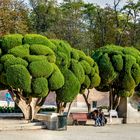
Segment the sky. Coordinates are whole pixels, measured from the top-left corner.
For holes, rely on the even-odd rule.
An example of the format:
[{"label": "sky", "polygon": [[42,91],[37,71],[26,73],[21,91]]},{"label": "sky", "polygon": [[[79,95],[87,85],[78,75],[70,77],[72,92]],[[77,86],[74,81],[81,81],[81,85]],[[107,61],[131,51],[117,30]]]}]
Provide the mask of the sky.
[{"label": "sky", "polygon": [[[115,0],[83,0],[86,2],[90,3],[94,3],[101,6],[101,7],[105,7],[106,5],[107,4],[111,6],[113,6],[113,1]],[[119,7],[120,6],[121,7],[129,0],[121,0]],[[62,0],[57,0],[58,2],[62,2]],[[28,0],[26,0],[24,1],[28,3]],[[135,2],[139,0],[134,0]]]},{"label": "sky", "polygon": [[[108,5],[113,6],[113,4],[114,0],[84,0],[85,2],[94,3],[95,3],[101,6],[101,7],[105,7],[107,3],[108,4],[110,4]],[[128,0],[121,0],[119,7],[120,5],[120,7],[124,5]],[[139,0],[134,0],[135,2]]]}]

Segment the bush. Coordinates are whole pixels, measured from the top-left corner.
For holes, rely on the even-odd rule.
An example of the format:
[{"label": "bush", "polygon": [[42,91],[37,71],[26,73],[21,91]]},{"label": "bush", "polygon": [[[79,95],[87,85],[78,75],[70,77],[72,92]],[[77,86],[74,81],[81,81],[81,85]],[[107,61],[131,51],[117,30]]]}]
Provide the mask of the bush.
[{"label": "bush", "polygon": [[16,57],[14,58],[8,59],[4,64],[4,66],[5,70],[12,65],[14,65],[18,64],[22,65],[26,67],[28,66],[28,62],[23,59],[18,57],[17,59]]},{"label": "bush", "polygon": [[115,70],[119,72],[123,69],[123,59],[121,55],[113,55],[112,59],[112,63],[114,67]]},{"label": "bush", "polygon": [[29,45],[26,44],[26,45],[17,46],[9,50],[8,53],[14,55],[14,56],[23,58],[29,55]]},{"label": "bush", "polygon": [[79,92],[80,90],[80,85],[79,81],[71,71],[67,69],[63,69],[65,70],[62,70],[63,76],[64,74],[65,82],[63,86],[63,87],[56,91],[58,100],[62,102],[66,102],[65,103],[73,101]]},{"label": "bush", "polygon": [[85,79],[83,84],[82,85],[82,89],[86,89],[87,88],[88,89],[91,83],[90,79],[88,75],[85,75]]},{"label": "bush", "polygon": [[26,92],[31,92],[31,79],[30,74],[26,68],[27,67],[25,67],[22,65],[11,65],[13,66],[9,66],[6,71],[6,74],[8,85],[14,87],[12,88],[18,89],[18,88],[22,89]]},{"label": "bush", "polygon": [[49,82],[49,87],[51,91],[55,91],[62,87],[64,84],[64,76],[63,75],[57,66],[54,64],[53,67],[54,65],[54,70],[52,74],[48,80]]},{"label": "bush", "polygon": [[2,48],[4,52],[8,52],[8,50],[16,46],[22,45],[22,41],[23,37],[21,34],[11,34],[3,36],[2,43]]},{"label": "bush", "polygon": [[84,81],[85,79],[85,73],[83,68],[81,64],[77,61],[73,59],[71,61],[71,67],[70,65],[71,69],[71,70],[75,75],[78,79],[81,85]]},{"label": "bush", "polygon": [[47,96],[47,95],[49,91],[48,86],[48,82],[46,78],[40,77],[42,78],[37,78],[33,80],[32,84],[33,94],[32,96],[35,97],[43,97]]},{"label": "bush", "polygon": [[40,55],[28,55],[30,56],[26,56],[25,59],[26,60],[30,63],[36,61],[40,61],[45,60],[43,61],[47,60],[46,61],[48,60],[46,56]]},{"label": "bush", "polygon": [[10,54],[6,54],[2,56],[0,60],[2,63],[3,63],[9,59],[13,59],[16,58],[12,55]]},{"label": "bush", "polygon": [[96,72],[95,75],[92,77],[91,78],[90,88],[92,88],[96,87],[100,85],[101,79],[100,77]]},{"label": "bush", "polygon": [[91,67],[87,61],[83,60],[81,61],[80,62],[80,63],[82,66],[85,72],[85,74],[90,74],[91,72]]},{"label": "bush", "polygon": [[54,63],[55,63],[56,59],[55,53],[52,51],[53,50],[48,47],[43,45],[34,44],[36,45],[32,45],[31,44],[30,49],[31,54],[36,55],[43,55],[47,56],[48,61]]},{"label": "bush", "polygon": [[72,49],[71,53],[71,57],[72,59],[79,60],[79,55],[77,51],[75,50],[77,49]]},{"label": "bush", "polygon": [[31,63],[30,62],[29,69],[29,70],[32,76],[35,77],[44,77],[48,78],[52,73],[54,69],[51,63],[50,63],[46,61],[42,61],[44,60],[40,61],[35,61]]},{"label": "bush", "polygon": [[60,67],[64,67],[68,68],[70,64],[68,59],[67,55],[62,52],[57,52],[56,57],[56,65],[58,65]]},{"label": "bush", "polygon": [[[69,68],[70,63],[71,51],[72,49],[70,45],[66,42],[62,40],[52,40],[53,43],[57,46],[57,50],[55,51],[56,55],[57,53],[60,58],[62,56],[63,59],[64,56],[65,54],[66,63],[67,61],[67,65]],[[59,51],[59,55],[58,53]],[[63,55],[61,55],[62,53]]]},{"label": "bush", "polygon": [[108,58],[108,54],[106,53],[103,55],[102,56],[100,59],[99,64],[100,75],[102,78],[103,83],[105,84],[110,83],[117,77],[117,73],[115,72],[109,57]]},{"label": "bush", "polygon": [[24,37],[24,41],[23,39],[24,44],[30,44],[28,45],[36,44],[40,44],[45,45],[53,50],[57,49],[56,48],[56,46],[48,39],[47,38],[47,37],[37,34],[26,34]]}]

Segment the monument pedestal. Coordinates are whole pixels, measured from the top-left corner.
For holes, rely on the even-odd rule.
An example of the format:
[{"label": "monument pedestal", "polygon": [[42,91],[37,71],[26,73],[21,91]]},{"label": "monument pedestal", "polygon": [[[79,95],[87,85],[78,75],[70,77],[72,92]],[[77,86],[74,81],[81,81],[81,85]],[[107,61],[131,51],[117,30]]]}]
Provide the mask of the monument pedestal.
[{"label": "monument pedestal", "polygon": [[128,97],[126,98],[122,97],[120,103],[120,104],[117,111],[118,111],[118,116],[124,118],[124,123],[140,123],[140,111],[139,113],[138,109],[133,108],[130,102]]}]

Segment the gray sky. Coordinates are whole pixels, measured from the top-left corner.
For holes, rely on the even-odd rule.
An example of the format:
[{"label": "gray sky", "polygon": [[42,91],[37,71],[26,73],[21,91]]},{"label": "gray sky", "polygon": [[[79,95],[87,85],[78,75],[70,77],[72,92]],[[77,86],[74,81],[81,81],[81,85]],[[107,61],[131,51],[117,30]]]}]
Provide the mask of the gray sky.
[{"label": "gray sky", "polygon": [[[84,0],[85,2],[94,3],[101,6],[101,7],[105,7],[107,3],[108,4],[112,6],[113,6],[113,1],[115,0]],[[122,5],[123,5],[129,0],[121,0],[120,5],[118,6],[122,7]],[[56,1],[60,2],[63,0],[58,0]],[[26,0],[24,1],[28,3],[28,0]],[[139,0],[134,0],[135,2]]]},{"label": "gray sky", "polygon": [[[108,4],[112,6],[113,6],[113,4],[114,0],[83,0],[90,3],[95,3],[103,7],[107,5],[105,4]],[[125,4],[128,0],[121,0],[120,5],[120,7]],[[134,0],[135,2],[139,0]]]}]

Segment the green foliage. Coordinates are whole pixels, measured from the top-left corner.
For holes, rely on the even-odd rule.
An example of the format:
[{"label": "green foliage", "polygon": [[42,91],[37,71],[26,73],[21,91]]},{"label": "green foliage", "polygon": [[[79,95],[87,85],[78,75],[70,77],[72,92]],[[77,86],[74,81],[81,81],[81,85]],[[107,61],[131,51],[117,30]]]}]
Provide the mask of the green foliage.
[{"label": "green foliage", "polygon": [[68,68],[70,64],[69,65],[69,60],[67,56],[67,55],[62,52],[57,52],[56,57],[56,64],[60,67],[64,67]]},{"label": "green foliage", "polygon": [[12,58],[12,56],[10,60],[9,58],[4,64],[4,66],[5,70],[12,65],[14,65],[19,64],[24,66],[27,67],[28,65],[27,61],[26,61],[23,59],[18,57],[16,58],[17,57]]},{"label": "green foliage", "polygon": [[29,70],[32,76],[35,77],[44,77],[48,78],[52,73],[54,69],[51,63],[50,63],[46,61],[42,60],[43,61],[35,61],[31,63],[30,62],[29,69]]},{"label": "green foliage", "polygon": [[4,84],[5,85],[9,84],[7,82],[7,78],[6,73],[2,72],[4,73],[1,73],[0,78],[0,83]]},{"label": "green foliage", "polygon": [[29,55],[29,45],[28,44],[24,44],[26,45],[17,46],[9,50],[8,53],[14,55],[14,56],[23,58]]},{"label": "green foliage", "polygon": [[85,79],[83,84],[82,85],[82,89],[84,89],[89,88],[89,87],[91,83],[90,79],[88,75],[85,75]]},{"label": "green foliage", "polygon": [[72,49],[71,54],[71,58],[74,59],[79,60],[79,55],[76,49]]},{"label": "green foliage", "polygon": [[3,64],[0,63],[0,74],[3,70]]},{"label": "green foliage", "polygon": [[82,66],[85,72],[85,74],[90,74],[91,72],[91,67],[87,61],[83,60],[81,61],[80,62],[80,63]]},{"label": "green foliage", "polygon": [[107,53],[106,53],[103,55],[102,56],[100,59],[99,64],[100,75],[102,78],[102,82],[105,84],[110,83],[117,77],[117,73],[115,72],[111,62],[110,63],[110,59]]},{"label": "green foliage", "polygon": [[2,63],[3,63],[9,59],[13,59],[16,58],[12,55],[10,54],[6,54],[2,56],[0,60]]},{"label": "green foliage", "polygon": [[114,67],[115,70],[119,72],[123,69],[123,59],[121,55],[113,55],[112,58],[112,63]]},{"label": "green foliage", "polygon": [[40,44],[45,45],[53,50],[57,49],[56,48],[56,47],[51,41],[50,42],[48,38],[47,40],[47,37],[37,34],[26,34],[24,37],[24,41],[23,39],[24,44],[30,44],[28,45],[36,44]]},{"label": "green foliage", "polygon": [[90,87],[91,89],[100,85],[101,79],[100,77],[96,72],[92,78],[91,76],[91,80]]},{"label": "green foliage", "polygon": [[130,97],[134,94],[134,90],[129,91],[125,90],[119,90],[118,93],[119,96],[124,97]]},{"label": "green foliage", "polygon": [[78,79],[81,85],[84,81],[85,79],[85,73],[83,68],[81,64],[76,60],[72,59],[71,62],[71,67],[70,65],[71,70],[75,75]]},{"label": "green foliage", "polygon": [[140,68],[138,64],[133,64],[131,70],[132,76],[135,81],[135,84],[138,85],[140,81]]},{"label": "green foliage", "polygon": [[48,92],[49,92],[48,83],[47,79],[42,77],[41,78],[37,78],[33,80],[32,85],[33,95],[31,96],[36,97],[43,97],[47,96]]},{"label": "green foliage", "polygon": [[16,89],[18,88],[22,89],[26,92],[31,92],[31,79],[30,74],[26,68],[25,66],[21,65],[12,65],[8,67],[6,71],[7,82],[9,86],[11,86]]},{"label": "green foliage", "polygon": [[2,43],[2,49],[6,52],[8,52],[8,50],[16,46],[22,45],[22,41],[23,37],[21,34],[11,34],[3,36]]},{"label": "green foliage", "polygon": [[62,70],[63,76],[64,74],[65,82],[63,86],[63,87],[58,90],[57,90],[56,94],[57,93],[58,100],[59,100],[66,103],[69,102],[73,101],[79,92],[80,90],[80,85],[79,81],[71,71],[67,69],[63,69],[65,70]]},{"label": "green foliage", "polygon": [[83,60],[85,60],[91,65],[89,66],[93,66],[95,62],[94,61],[91,57],[87,56],[83,58],[85,59]]},{"label": "green foliage", "polygon": [[72,48],[71,47],[67,42],[60,40],[52,40],[53,43],[57,46],[57,50],[54,52],[56,52],[56,56],[57,54],[59,58],[55,61],[58,61],[56,63],[58,64],[62,64],[63,66],[65,62],[66,67],[69,67],[70,63],[71,52]]},{"label": "green foliage", "polygon": [[46,56],[40,55],[28,55],[30,56],[26,56],[25,59],[29,62],[39,61],[46,60],[47,61],[48,60]]},{"label": "green foliage", "polygon": [[98,88],[98,89],[103,90],[105,86],[106,87],[109,87],[114,88],[119,96],[126,96],[124,97],[130,96],[132,95],[135,88],[140,82],[140,74],[139,55],[140,55],[139,51],[133,48],[126,48],[128,47],[123,48],[118,46],[111,45],[109,46],[110,45],[106,46],[97,50],[97,52],[95,51],[93,55],[93,60],[95,57],[95,61],[98,63],[100,74],[101,79],[101,83]]},{"label": "green foliage", "polygon": [[133,78],[130,73],[125,73],[123,78],[122,81],[122,88],[123,88],[128,91],[130,91],[130,90],[135,88],[136,84],[135,86],[135,82]]},{"label": "green foliage", "polygon": [[63,75],[57,66],[55,64],[53,65],[54,69],[54,70],[52,74],[48,80],[49,82],[49,88],[51,91],[55,91],[62,87],[64,84],[64,76]]},{"label": "green foliage", "polygon": [[55,53],[52,51],[53,50],[48,47],[44,45],[36,44],[33,45],[31,45],[30,48],[30,53],[33,55],[45,55],[47,58],[49,62],[55,63],[56,60]]}]

